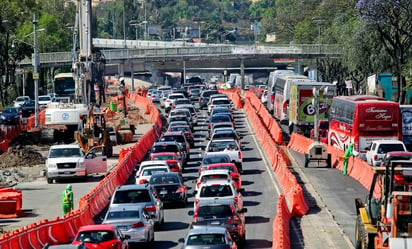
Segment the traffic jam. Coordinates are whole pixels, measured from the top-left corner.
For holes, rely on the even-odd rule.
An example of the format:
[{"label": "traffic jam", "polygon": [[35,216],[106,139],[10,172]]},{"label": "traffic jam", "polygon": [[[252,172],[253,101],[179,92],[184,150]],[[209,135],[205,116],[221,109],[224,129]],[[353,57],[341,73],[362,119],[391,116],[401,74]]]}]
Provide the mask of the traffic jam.
[{"label": "traffic jam", "polygon": [[[243,188],[242,183],[243,161],[241,136],[236,129],[236,111],[228,97],[214,89],[210,89],[204,84],[186,84],[178,90],[168,87],[150,88],[147,95],[164,113],[165,120],[162,134],[155,142],[145,158],[136,167],[135,174],[129,180],[127,185],[118,186],[110,199],[110,203],[102,219],[101,224],[84,226],[79,230],[72,243],[92,247],[98,245],[102,248],[113,248],[108,245],[116,245],[120,248],[131,248],[135,246],[158,247],[155,243],[155,231],[161,231],[165,223],[166,210],[180,209],[190,207],[188,213],[192,218],[185,237],[178,240],[180,248],[242,248],[246,240],[246,221],[245,216],[247,209],[243,204]],[[201,123],[207,128],[207,132],[199,142],[198,129]],[[196,168],[195,179],[185,179],[186,171],[192,171]],[[193,151],[203,154],[196,162],[192,160]],[[193,198],[193,202],[188,202],[188,198]],[[206,142],[206,146],[200,145]]]}]

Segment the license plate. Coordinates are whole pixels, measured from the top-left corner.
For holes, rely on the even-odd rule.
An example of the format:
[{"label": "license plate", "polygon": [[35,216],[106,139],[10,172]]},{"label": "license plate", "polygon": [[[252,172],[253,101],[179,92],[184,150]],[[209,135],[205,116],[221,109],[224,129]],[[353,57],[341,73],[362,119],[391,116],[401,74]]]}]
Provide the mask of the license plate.
[{"label": "license plate", "polygon": [[120,230],[124,230],[122,231],[128,230],[128,227],[126,226],[119,226],[117,228]]},{"label": "license plate", "polygon": [[163,195],[167,194],[167,190],[164,190],[160,191],[160,194]]},{"label": "license plate", "polygon": [[218,221],[211,221],[210,224],[213,225],[220,225],[220,222]]}]

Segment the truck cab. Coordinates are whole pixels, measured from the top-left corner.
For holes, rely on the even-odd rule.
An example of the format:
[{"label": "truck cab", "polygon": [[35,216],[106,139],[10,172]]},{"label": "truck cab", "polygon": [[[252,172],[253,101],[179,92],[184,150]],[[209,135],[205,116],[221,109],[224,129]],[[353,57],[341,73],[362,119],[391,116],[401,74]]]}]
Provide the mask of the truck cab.
[{"label": "truck cab", "polygon": [[104,155],[103,148],[100,146],[94,147],[88,151],[88,153],[84,154],[81,148],[78,144],[72,144],[66,145],[55,145],[51,146],[45,163],[46,167],[46,178],[48,183],[51,184],[55,180],[71,178],[84,178],[91,174],[107,174],[107,156]]}]

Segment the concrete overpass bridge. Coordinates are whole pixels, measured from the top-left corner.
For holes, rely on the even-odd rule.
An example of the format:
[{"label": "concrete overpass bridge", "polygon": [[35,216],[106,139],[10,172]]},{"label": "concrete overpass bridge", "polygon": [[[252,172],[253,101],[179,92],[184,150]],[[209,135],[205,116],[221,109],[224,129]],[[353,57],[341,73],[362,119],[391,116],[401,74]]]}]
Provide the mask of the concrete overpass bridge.
[{"label": "concrete overpass bridge", "polygon": [[[274,61],[287,61],[294,60],[295,67],[300,68],[300,63],[302,59],[325,58],[334,58],[340,56],[340,48],[336,45],[316,45],[312,44],[306,45],[291,45],[279,46],[261,45],[255,46],[223,44],[190,43],[180,42],[143,41],[129,40],[121,40],[99,39],[93,39],[93,43],[95,47],[100,49],[106,60],[106,73],[113,74],[124,75],[125,72],[151,72],[158,71],[181,72],[198,72],[202,70],[217,71],[223,72],[225,69],[228,73],[235,71],[240,72],[250,68],[274,68],[276,65]],[[65,66],[70,67],[73,62],[73,56],[72,52],[54,52],[52,53],[40,53],[40,67],[48,68]],[[20,62],[20,67],[31,67],[32,61],[28,58]]]}]

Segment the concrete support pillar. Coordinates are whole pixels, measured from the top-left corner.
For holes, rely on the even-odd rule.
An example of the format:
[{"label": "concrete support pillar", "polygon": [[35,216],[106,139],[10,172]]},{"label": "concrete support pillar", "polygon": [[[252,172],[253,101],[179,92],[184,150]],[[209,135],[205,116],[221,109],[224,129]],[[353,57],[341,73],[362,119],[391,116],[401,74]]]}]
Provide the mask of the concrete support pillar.
[{"label": "concrete support pillar", "polygon": [[241,59],[241,66],[240,64],[241,68],[240,67],[241,71],[241,85],[242,91],[245,87],[245,72],[244,63],[244,59]]},{"label": "concrete support pillar", "polygon": [[130,62],[131,66],[130,64],[131,68],[131,83],[132,85],[131,88],[132,86],[131,91],[133,92],[135,91],[134,76],[134,66],[133,61]]},{"label": "concrete support pillar", "polygon": [[186,83],[186,62],[187,61],[183,60],[183,68],[182,81],[182,85]]},{"label": "concrete support pillar", "polygon": [[118,74],[120,77],[124,77],[124,71],[125,73],[124,66],[125,66],[123,61],[122,63],[118,64]]}]

